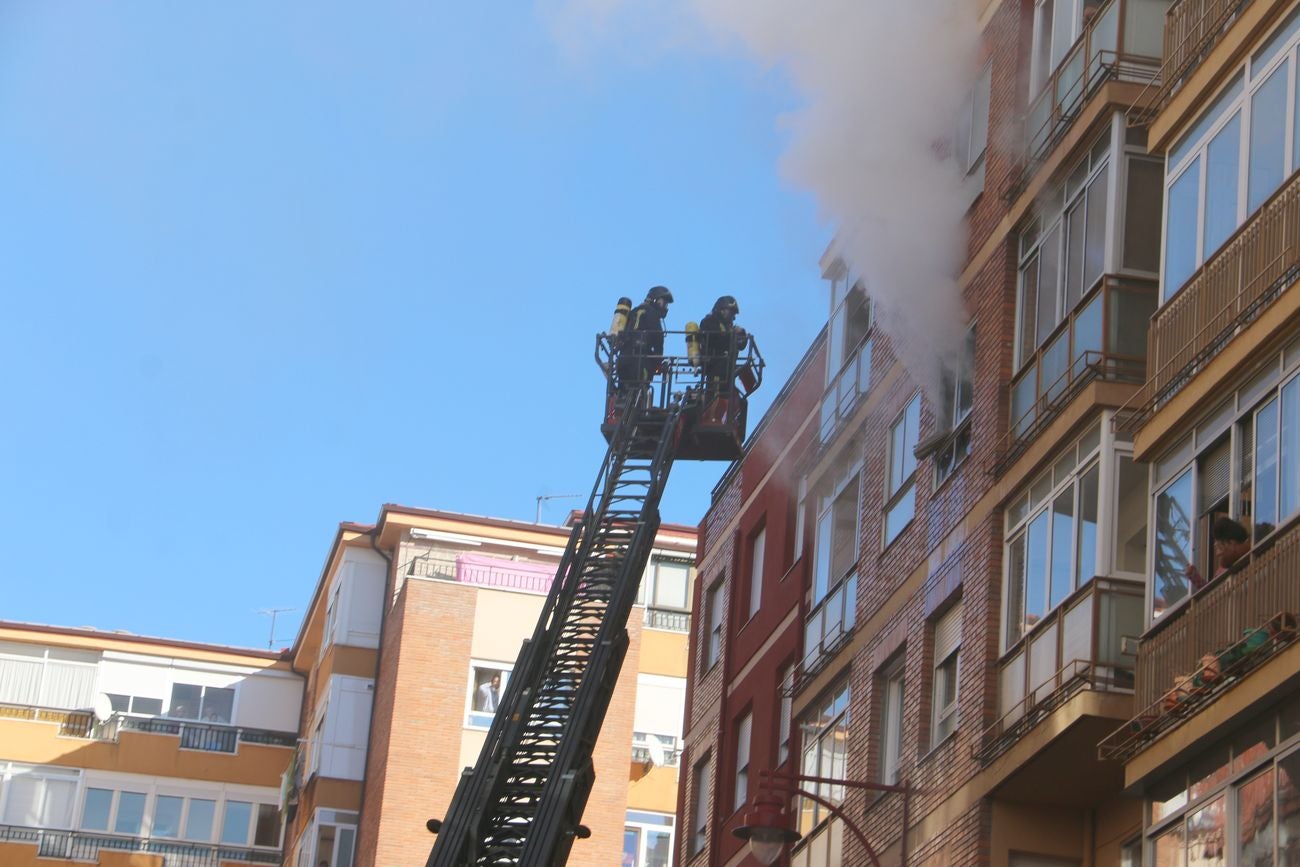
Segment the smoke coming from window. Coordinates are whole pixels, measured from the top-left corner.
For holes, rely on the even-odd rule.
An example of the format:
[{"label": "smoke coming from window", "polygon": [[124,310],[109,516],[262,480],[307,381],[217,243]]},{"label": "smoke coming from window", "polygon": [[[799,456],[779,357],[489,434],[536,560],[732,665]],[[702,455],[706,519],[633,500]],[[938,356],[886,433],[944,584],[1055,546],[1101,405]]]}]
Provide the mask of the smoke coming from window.
[{"label": "smoke coming from window", "polygon": [[[781,120],[791,139],[781,167],[787,178],[815,194],[823,216],[836,227],[834,249],[875,298],[878,320],[891,336],[901,363],[933,395],[937,387],[938,360],[956,358],[967,319],[955,279],[966,252],[964,217],[969,198],[950,151],[959,111],[974,84],[978,4],[971,0],[688,0],[680,6],[660,0],[568,0],[562,19],[589,29],[646,22],[648,14],[676,31],[668,37],[677,47],[694,44],[737,45],[759,62],[784,69],[805,101],[803,107]],[[693,18],[702,32],[684,35],[679,28]],[[673,11],[646,11],[661,2]]]}]

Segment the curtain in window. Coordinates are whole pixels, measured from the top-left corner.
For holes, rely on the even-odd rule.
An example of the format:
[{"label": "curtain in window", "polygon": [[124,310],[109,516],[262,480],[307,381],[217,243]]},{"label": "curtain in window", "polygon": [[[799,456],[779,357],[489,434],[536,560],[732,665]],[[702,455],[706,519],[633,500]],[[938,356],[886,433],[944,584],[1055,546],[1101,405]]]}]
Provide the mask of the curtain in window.
[{"label": "curtain in window", "polygon": [[46,664],[45,676],[41,691],[40,704],[50,707],[73,709],[85,709],[93,706],[96,669],[88,666],[61,663],[51,661]]},{"label": "curtain in window", "polygon": [[0,659],[0,702],[13,704],[34,705],[39,703],[39,685],[42,662],[10,659]]}]

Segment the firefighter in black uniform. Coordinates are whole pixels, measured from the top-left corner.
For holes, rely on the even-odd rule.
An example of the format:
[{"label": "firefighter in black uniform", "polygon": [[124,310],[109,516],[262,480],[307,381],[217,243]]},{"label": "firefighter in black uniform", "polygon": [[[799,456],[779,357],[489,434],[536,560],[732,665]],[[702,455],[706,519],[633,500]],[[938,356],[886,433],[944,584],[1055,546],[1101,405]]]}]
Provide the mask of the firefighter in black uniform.
[{"label": "firefighter in black uniform", "polygon": [[622,335],[618,358],[616,364],[618,393],[625,394],[649,382],[662,363],[663,347],[663,319],[667,316],[668,305],[673,302],[672,292],[663,286],[654,286],[648,292],[644,302],[632,310]]},{"label": "firefighter in black uniform", "polygon": [[724,295],[717,299],[711,312],[700,321],[697,338],[706,391],[706,401],[716,395],[729,395],[732,389],[737,355],[749,345],[747,332],[733,323],[739,312],[738,304],[734,296]]}]

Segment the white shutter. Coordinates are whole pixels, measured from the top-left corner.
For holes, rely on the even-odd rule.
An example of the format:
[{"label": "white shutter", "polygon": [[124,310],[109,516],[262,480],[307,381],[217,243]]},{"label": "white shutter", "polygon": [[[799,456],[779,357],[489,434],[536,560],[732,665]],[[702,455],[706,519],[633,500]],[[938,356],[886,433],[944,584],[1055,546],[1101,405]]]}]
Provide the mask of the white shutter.
[{"label": "white shutter", "polygon": [[936,665],[940,663],[959,647],[961,639],[961,617],[962,607],[960,603],[955,605],[935,624],[934,633],[934,661]]}]

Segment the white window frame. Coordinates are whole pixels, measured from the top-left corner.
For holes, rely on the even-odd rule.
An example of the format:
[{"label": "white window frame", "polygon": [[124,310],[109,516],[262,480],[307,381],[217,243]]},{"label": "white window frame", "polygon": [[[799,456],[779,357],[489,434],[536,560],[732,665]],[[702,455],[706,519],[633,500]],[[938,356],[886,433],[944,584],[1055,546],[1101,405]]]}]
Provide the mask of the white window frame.
[{"label": "white window frame", "polygon": [[762,600],[763,578],[765,563],[766,526],[764,524],[749,540],[749,583],[748,616],[751,620],[760,610]]},{"label": "white window frame", "polygon": [[753,716],[752,711],[748,711],[738,721],[735,728],[736,762],[733,790],[733,811],[739,811],[746,805],[748,798],[749,769],[752,757],[752,732]]},{"label": "white window frame", "polygon": [[977,333],[976,322],[971,322],[966,331],[960,356],[955,361],[955,366],[944,370],[944,403],[937,412],[940,427],[949,433],[949,439],[935,452],[934,467],[936,488],[950,478],[971,453],[971,418],[974,402],[974,381]]},{"label": "white window frame", "polygon": [[723,621],[724,577],[720,575],[706,590],[707,632],[705,638],[705,666],[706,672],[718,663],[722,656],[723,634]]},{"label": "white window frame", "polygon": [[670,814],[660,814],[649,811],[628,810],[624,824],[624,831],[633,830],[638,834],[636,867],[644,867],[648,862],[649,850],[648,833],[666,834],[668,838],[669,863],[672,863],[673,848],[676,841],[674,816]]},{"label": "white window frame", "polygon": [[496,712],[489,713],[475,709],[475,700],[478,686],[475,676],[476,669],[495,670],[501,672],[500,700],[504,699],[513,668],[513,662],[494,661],[475,657],[470,660],[467,676],[467,686],[464,719],[464,729],[483,730],[489,729]]},{"label": "white window frame", "polygon": [[906,692],[905,656],[900,655],[882,667],[877,679],[881,691],[880,714],[880,782],[886,785],[894,785],[899,782],[903,755],[902,740],[905,729],[904,725]]},{"label": "white window frame", "polygon": [[693,765],[692,816],[692,826],[690,830],[690,854],[694,855],[703,850],[708,843],[709,805],[711,791],[710,768],[710,757],[707,755],[698,762]]},{"label": "white window frame", "polygon": [[[1207,156],[1209,144],[1238,115],[1239,127],[1235,228],[1228,238],[1254,213],[1249,204],[1250,130],[1254,96],[1283,64],[1290,64],[1285,90],[1286,99],[1283,140],[1283,185],[1300,165],[1300,153],[1297,149],[1295,116],[1297,97],[1297,66],[1300,62],[1300,8],[1277,24],[1219,89],[1187,131],[1170,146],[1166,170],[1162,231],[1160,300],[1162,304],[1172,299],[1186,285],[1170,286],[1166,284],[1171,189],[1194,166],[1199,175],[1197,183],[1196,229],[1190,278],[1221,248],[1205,249],[1205,210],[1208,179]],[[1268,57],[1260,58],[1260,49],[1276,37],[1280,39]]]},{"label": "white window frame", "polygon": [[[960,651],[962,640],[961,620],[962,607],[959,601],[935,622],[932,637],[934,642],[931,693],[931,749],[936,748],[956,732],[960,694]],[[952,698],[950,702],[941,703],[944,688],[950,681],[952,686]]]},{"label": "white window frame", "polygon": [[[916,500],[917,462],[914,451],[919,438],[921,393],[917,391],[890,425],[887,452],[886,487],[886,499],[882,524],[883,547],[887,547],[905,532],[915,518],[916,510]],[[910,515],[890,533],[891,517],[910,499]]]},{"label": "white window frame", "polygon": [[791,730],[795,669],[795,664],[791,663],[784,667],[778,687],[780,695],[778,725],[779,739],[777,765],[783,765],[789,757],[790,750]]}]

